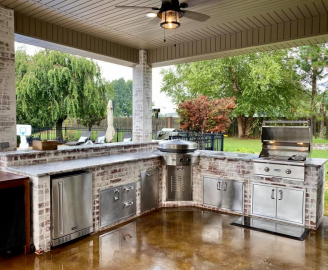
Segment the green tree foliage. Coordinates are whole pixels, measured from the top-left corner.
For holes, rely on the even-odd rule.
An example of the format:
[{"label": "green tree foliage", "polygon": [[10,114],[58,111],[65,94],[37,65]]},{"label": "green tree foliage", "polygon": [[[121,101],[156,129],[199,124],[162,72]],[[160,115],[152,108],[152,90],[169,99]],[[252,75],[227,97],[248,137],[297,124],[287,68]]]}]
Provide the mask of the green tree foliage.
[{"label": "green tree foliage", "polygon": [[221,133],[226,131],[226,129],[230,126],[231,122],[229,116],[235,107],[234,98],[211,99],[207,96],[200,95],[196,98],[192,98],[183,102],[179,104],[178,111],[180,118],[180,125],[183,130],[193,131],[202,133],[207,132]]},{"label": "green tree foliage", "polygon": [[[327,98],[328,56],[328,49],[326,44],[318,44],[316,45],[312,45],[300,47],[293,51],[293,55],[295,59],[295,71],[299,74],[299,78],[302,83],[307,90],[306,93],[310,100],[309,105],[307,109],[307,116],[310,116],[314,124],[316,119],[321,122],[320,129],[320,133],[319,137],[322,138],[324,137],[324,122],[327,115],[327,111],[326,107],[327,103]],[[313,124],[314,130],[315,133],[315,126]]]},{"label": "green tree foliage", "polygon": [[237,118],[239,137],[245,137],[249,135],[252,120],[254,115],[271,117],[286,116],[293,114],[297,106],[296,102],[300,93],[300,85],[294,82],[296,75],[290,63],[287,51],[282,50],[280,51],[252,54],[179,65],[175,69],[163,70],[163,83],[161,91],[167,93],[173,100],[177,104],[191,98],[194,98],[201,94],[214,98],[236,97],[236,106],[234,113]]},{"label": "green tree foliage", "polygon": [[132,116],[132,106],[133,102],[132,101],[133,97],[132,90],[132,81],[130,80],[126,81],[122,78],[118,79],[120,80],[113,80],[111,83],[114,93],[113,97],[114,103],[114,116],[118,117],[119,116],[126,116],[124,117]]},{"label": "green tree foliage", "polygon": [[62,139],[62,127],[63,121],[69,117],[74,117],[87,124],[88,127],[92,126],[92,121],[105,118],[107,101],[105,97],[107,87],[101,78],[101,72],[99,66],[91,60],[55,51],[47,50],[42,50],[32,56],[27,55],[24,49],[19,49],[16,53],[16,82],[17,102],[18,122],[23,121],[32,125],[41,127],[57,125],[57,138]]}]

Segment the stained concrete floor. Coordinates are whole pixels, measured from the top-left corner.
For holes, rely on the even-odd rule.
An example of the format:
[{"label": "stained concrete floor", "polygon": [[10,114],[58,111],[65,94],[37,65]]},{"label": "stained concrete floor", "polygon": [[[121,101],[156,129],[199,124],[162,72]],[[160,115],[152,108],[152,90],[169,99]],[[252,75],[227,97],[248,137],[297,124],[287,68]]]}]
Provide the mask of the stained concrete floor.
[{"label": "stained concrete floor", "polygon": [[116,229],[99,233],[53,249],[49,253],[39,256],[33,254],[28,256],[20,255],[12,257],[0,257],[0,270],[34,269],[47,270],[82,270],[89,269],[124,270],[151,269],[155,270],[166,269],[257,269],[261,270],[270,269],[288,270],[297,269],[328,269],[328,216],[317,232],[311,232],[304,242],[298,241],[241,228],[229,225],[237,216],[211,212],[195,208],[178,208],[174,209],[162,209],[144,216]]}]

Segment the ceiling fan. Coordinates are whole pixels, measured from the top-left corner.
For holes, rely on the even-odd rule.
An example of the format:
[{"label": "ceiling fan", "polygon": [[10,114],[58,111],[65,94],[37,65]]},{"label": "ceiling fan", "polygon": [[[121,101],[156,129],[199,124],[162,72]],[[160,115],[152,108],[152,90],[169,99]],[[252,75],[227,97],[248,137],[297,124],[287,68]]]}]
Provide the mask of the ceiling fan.
[{"label": "ceiling fan", "polygon": [[133,6],[116,6],[116,8],[129,9],[149,9],[153,11],[158,11],[157,13],[151,12],[146,15],[150,17],[156,17],[148,24],[152,25],[156,25],[161,21],[160,26],[165,29],[174,29],[180,27],[180,18],[184,17],[201,22],[208,20],[211,17],[205,14],[190,11],[185,9],[202,5],[214,3],[222,1],[223,0],[187,0],[179,4],[179,0],[162,0],[162,4],[160,8],[155,7]]}]

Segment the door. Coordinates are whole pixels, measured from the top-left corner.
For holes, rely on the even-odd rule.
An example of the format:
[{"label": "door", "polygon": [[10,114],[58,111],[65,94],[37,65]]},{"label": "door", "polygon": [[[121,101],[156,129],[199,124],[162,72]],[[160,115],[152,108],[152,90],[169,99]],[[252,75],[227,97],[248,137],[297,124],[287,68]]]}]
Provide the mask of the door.
[{"label": "door", "polygon": [[221,208],[222,204],[222,179],[216,178],[204,177],[203,180],[203,202],[204,204],[214,206],[218,208]]},{"label": "door", "polygon": [[244,183],[232,180],[223,180],[222,185],[222,208],[242,213],[243,211],[243,201],[244,199],[243,184]]},{"label": "door", "polygon": [[158,177],[158,170],[153,170],[151,171],[142,171],[141,174],[141,212],[142,212],[158,207],[159,196],[158,192],[159,188]]},{"label": "door", "polygon": [[92,173],[85,173],[83,174],[78,174],[65,177],[52,179],[52,221],[53,223],[52,238],[56,239],[61,237],[92,226],[93,219],[92,218]]},{"label": "door", "polygon": [[100,227],[108,226],[109,225],[117,220],[121,218],[121,210],[120,206],[121,202],[120,200],[121,192],[121,187],[116,187],[118,188],[112,188],[100,191],[100,203],[99,201],[100,209]]},{"label": "door", "polygon": [[275,187],[268,186],[256,184],[253,184],[252,205],[252,214],[261,216],[266,217],[276,218],[276,191],[277,191]]},{"label": "door", "polygon": [[301,224],[303,224],[304,216],[304,191],[302,190],[291,189],[285,188],[278,188],[277,201],[277,218],[283,220]]},{"label": "door", "polygon": [[192,201],[192,166],[167,166],[167,185],[166,189],[167,193],[167,197],[166,200],[169,201]]}]

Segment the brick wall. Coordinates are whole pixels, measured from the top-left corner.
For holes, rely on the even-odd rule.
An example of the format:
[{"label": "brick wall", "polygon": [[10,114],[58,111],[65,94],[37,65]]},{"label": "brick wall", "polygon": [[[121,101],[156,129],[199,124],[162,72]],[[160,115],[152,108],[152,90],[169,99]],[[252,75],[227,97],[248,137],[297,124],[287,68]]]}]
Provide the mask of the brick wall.
[{"label": "brick wall", "polygon": [[103,145],[88,146],[76,147],[61,149],[54,151],[41,151],[19,152],[14,152],[4,153],[0,154],[0,171],[2,167],[12,166],[16,166],[31,165],[70,160],[94,157],[110,155],[114,155],[128,153],[133,153],[140,152],[157,150],[158,142],[149,142],[145,143],[115,143]]},{"label": "brick wall", "polygon": [[16,137],[16,104],[15,81],[15,59],[14,36],[14,11],[0,6],[0,151],[7,151],[16,149],[17,140]]}]

